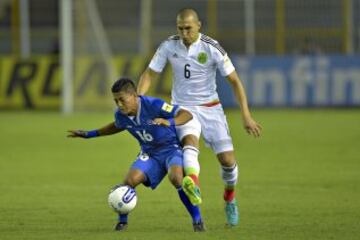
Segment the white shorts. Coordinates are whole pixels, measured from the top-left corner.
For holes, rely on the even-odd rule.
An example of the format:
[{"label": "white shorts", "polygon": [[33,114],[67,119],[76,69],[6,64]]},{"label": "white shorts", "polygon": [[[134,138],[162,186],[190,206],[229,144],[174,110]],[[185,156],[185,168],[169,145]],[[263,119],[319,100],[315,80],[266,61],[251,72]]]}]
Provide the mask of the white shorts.
[{"label": "white shorts", "polygon": [[177,133],[180,140],[187,135],[191,134],[197,136],[195,137],[200,138],[201,132],[207,146],[212,148],[213,151],[217,154],[223,152],[229,151],[233,151],[233,146],[231,137],[226,118],[221,104],[210,107],[202,106],[183,106],[181,107],[191,112],[193,116],[193,119],[187,123],[183,125],[176,127]]}]

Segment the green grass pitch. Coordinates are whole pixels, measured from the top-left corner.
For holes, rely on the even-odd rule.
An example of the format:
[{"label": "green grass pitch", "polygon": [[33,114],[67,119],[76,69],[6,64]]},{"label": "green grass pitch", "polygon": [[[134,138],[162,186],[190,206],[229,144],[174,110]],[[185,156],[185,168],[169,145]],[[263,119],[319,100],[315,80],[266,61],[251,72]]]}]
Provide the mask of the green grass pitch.
[{"label": "green grass pitch", "polygon": [[258,140],[246,135],[241,126],[239,111],[226,111],[236,150],[236,155],[241,170],[237,192],[241,213],[240,226],[231,229],[225,228],[222,195],[222,185],[217,161],[211,151],[202,144],[200,157],[201,167],[201,180],[203,199],[202,212],[208,231],[204,233],[193,233],[190,219],[167,178],[154,192],[142,186],[138,187],[138,205],[130,216],[128,232],[120,233],[112,230],[117,218],[107,205],[107,195],[110,187],[121,181],[138,151],[137,143],[126,132],[109,137],[87,140],[66,138],[66,129],[93,129],[112,121],[112,113],[76,114],[67,118],[56,113],[28,113],[0,112],[0,239],[102,239],[160,240],[165,239],[247,239],[360,239],[360,110],[254,110],[254,117],[264,126],[263,136]]}]

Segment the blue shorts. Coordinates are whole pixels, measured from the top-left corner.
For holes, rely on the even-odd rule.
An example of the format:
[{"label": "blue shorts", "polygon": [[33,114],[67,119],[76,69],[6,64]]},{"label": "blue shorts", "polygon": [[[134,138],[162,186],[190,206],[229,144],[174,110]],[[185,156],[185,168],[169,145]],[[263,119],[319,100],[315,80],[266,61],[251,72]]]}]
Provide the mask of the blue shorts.
[{"label": "blue shorts", "polygon": [[175,165],[178,166],[183,167],[183,156],[182,149],[178,148],[168,148],[170,149],[165,149],[153,155],[141,154],[138,157],[134,162],[131,167],[131,169],[137,169],[143,172],[146,178],[143,184],[148,187],[155,189],[162,180],[166,175],[170,167]]}]

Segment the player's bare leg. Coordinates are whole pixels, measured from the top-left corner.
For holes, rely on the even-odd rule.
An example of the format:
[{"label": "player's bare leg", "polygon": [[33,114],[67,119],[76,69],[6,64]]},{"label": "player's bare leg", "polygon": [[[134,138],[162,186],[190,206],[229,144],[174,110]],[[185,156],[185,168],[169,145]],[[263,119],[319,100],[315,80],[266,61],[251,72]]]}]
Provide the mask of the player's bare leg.
[{"label": "player's bare leg", "polygon": [[222,178],[224,182],[225,186],[224,193],[225,206],[225,210],[227,221],[228,226],[234,226],[238,224],[239,220],[239,216],[237,202],[235,198],[235,187],[237,182],[238,174],[238,168],[235,160],[234,151],[228,151],[217,154],[217,156],[222,168],[221,169]]},{"label": "player's bare leg", "polygon": [[[127,175],[124,180],[124,185],[128,185],[134,188],[138,185],[144,182],[146,178],[143,172],[137,169],[130,169]],[[118,217],[118,222],[115,226],[114,230],[117,231],[123,231],[127,229],[128,223],[128,214],[119,214]]]},{"label": "player's bare leg", "polygon": [[202,200],[199,185],[199,177],[200,167],[198,159],[199,151],[199,139],[194,135],[189,134],[185,136],[182,140],[184,160],[184,170],[186,175],[183,179],[182,186],[186,194],[189,198],[192,204],[195,205],[201,204]]}]

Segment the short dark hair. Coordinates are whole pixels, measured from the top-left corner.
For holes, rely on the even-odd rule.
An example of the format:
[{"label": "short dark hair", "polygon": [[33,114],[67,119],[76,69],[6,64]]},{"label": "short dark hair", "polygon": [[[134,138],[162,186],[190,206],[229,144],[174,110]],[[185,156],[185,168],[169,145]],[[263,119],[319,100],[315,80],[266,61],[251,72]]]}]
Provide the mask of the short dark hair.
[{"label": "short dark hair", "polygon": [[112,86],[111,89],[112,93],[116,93],[122,91],[130,93],[136,93],[136,87],[134,82],[129,78],[121,78],[115,82]]}]

